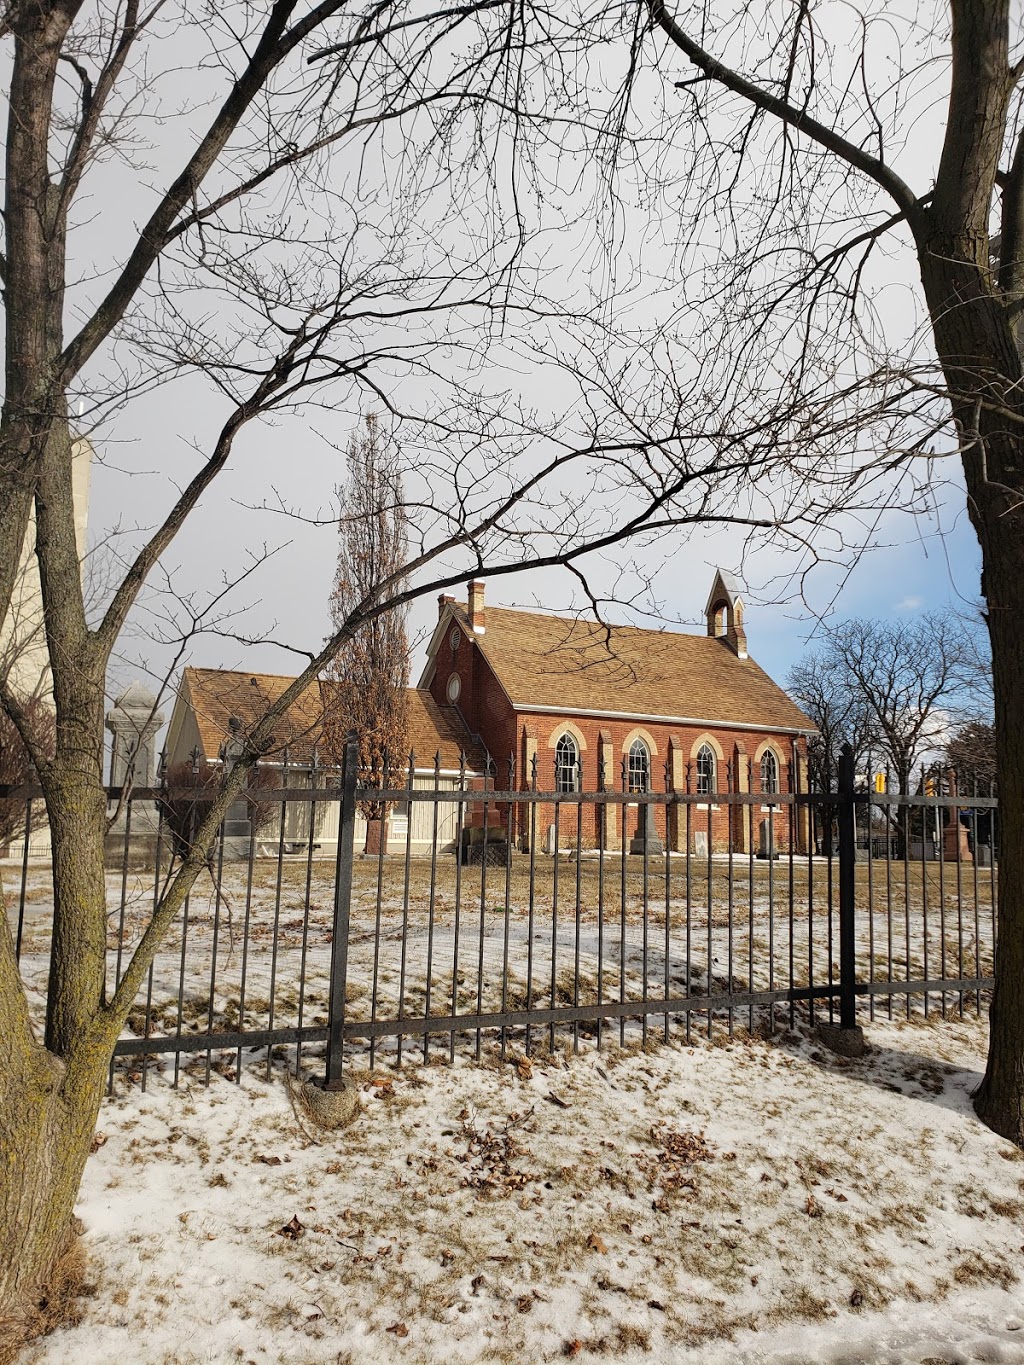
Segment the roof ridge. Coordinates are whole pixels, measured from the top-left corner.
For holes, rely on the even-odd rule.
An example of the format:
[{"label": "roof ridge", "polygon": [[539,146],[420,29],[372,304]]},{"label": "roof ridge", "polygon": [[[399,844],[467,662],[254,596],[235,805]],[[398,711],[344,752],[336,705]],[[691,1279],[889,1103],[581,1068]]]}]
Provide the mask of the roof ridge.
[{"label": "roof ridge", "polygon": [[[606,621],[583,615],[570,615],[523,607],[511,607],[487,603],[486,610],[488,620],[493,612],[525,616],[532,620],[548,620],[571,625],[587,625],[617,631],[627,631],[640,634],[697,639],[707,639],[718,638],[706,636],[698,629],[691,631],[680,629],[673,629],[667,625],[663,628],[646,627],[625,623]],[[702,623],[695,620],[694,625],[698,628]],[[464,610],[464,604],[458,603],[459,608]]]}]

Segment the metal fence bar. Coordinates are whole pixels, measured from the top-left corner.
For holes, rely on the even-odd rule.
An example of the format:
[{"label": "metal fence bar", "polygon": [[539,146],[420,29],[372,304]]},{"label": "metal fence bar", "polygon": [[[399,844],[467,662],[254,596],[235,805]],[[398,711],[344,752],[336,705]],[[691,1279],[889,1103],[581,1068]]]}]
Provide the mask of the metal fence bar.
[{"label": "metal fence bar", "polygon": [[[508,988],[510,952],[511,902],[513,828],[514,807],[510,804],[506,808],[505,841],[505,883],[503,913],[503,932],[501,986],[501,1013],[506,1013],[508,1006]],[[506,1056],[507,1038],[507,1031],[503,1026],[500,1037],[500,1054],[503,1060]],[[515,762],[513,755],[509,762],[509,786],[514,785]]]},{"label": "metal fence bar", "polygon": [[[244,916],[238,1014],[240,1026],[244,1025],[246,1002],[246,990],[250,934],[256,838],[256,828],[251,824],[246,872],[246,895]],[[239,1047],[236,1059],[236,1083],[241,1083],[242,1049]]]},{"label": "metal fence bar", "polygon": [[[400,960],[398,1009],[399,1020],[405,1018],[406,986],[408,955],[411,867],[412,815],[413,807],[411,799],[407,799],[406,833],[403,872],[402,922]],[[409,798],[413,789],[414,767],[414,754],[410,752],[407,770],[407,782]],[[381,843],[387,838],[387,807],[382,812]],[[397,1043],[397,1065],[402,1066],[402,1035],[399,1033]]]},{"label": "metal fence bar", "polygon": [[22,946],[27,890],[29,854],[32,824],[32,811],[33,799],[30,795],[26,801],[26,807],[24,831],[24,846],[22,860],[18,918],[15,949],[16,961],[20,962]]},{"label": "metal fence bar", "polygon": [[[297,1023],[300,1033],[304,1024],[310,919],[314,843],[315,839],[317,802],[316,797],[316,789],[314,785],[308,808],[308,831],[304,904],[303,909],[297,1013]],[[301,1076],[302,1041],[296,1045],[295,1068],[296,1077]],[[317,761],[314,753],[312,779],[315,784]]]},{"label": "metal fence bar", "polygon": [[852,747],[844,744],[839,763],[839,801],[837,807],[839,826],[840,967],[840,1026],[846,1030],[856,1027],[856,970],[855,871],[856,841],[854,791],[854,759]]},{"label": "metal fence bar", "polygon": [[[465,754],[462,754],[460,764],[460,780],[459,797],[457,802],[455,887],[454,900],[454,935],[451,997],[452,1001],[452,1015],[458,1015],[459,952],[461,920],[462,872],[465,849],[466,777]],[[449,1061],[454,1063],[455,1051],[455,1033],[451,1030],[449,1041]]]},{"label": "metal fence bar", "polygon": [[[268,1029],[272,1031],[274,1027],[279,944],[280,922],[285,843],[288,812],[288,795],[286,790],[281,798],[279,820],[274,907],[271,944],[271,961],[268,994]],[[289,754],[286,748],[284,753],[282,775],[283,784],[287,787]],[[271,1055],[268,1048],[266,1067],[267,1081],[271,1079],[272,1069]]]},{"label": "metal fence bar", "polygon": [[[219,941],[221,894],[223,879],[225,836],[225,825],[221,824],[218,837],[216,871],[214,875],[214,916],[212,938],[207,1033],[212,1035],[215,1015],[216,978]],[[209,1085],[212,1059],[211,1052],[207,1050],[205,1073],[205,1081]],[[301,1028],[301,1003],[302,995],[300,989],[300,1016],[298,1022]]]},{"label": "metal fence bar", "polygon": [[[431,1012],[433,971],[433,954],[436,907],[437,865],[440,807],[439,801],[434,800],[432,815],[431,869],[428,908],[428,926],[424,1014],[429,1018]],[[435,754],[434,768],[435,787],[439,787],[441,762],[440,749]],[[429,1033],[424,1033],[423,1058],[425,1064],[429,1058]]]},{"label": "metal fence bar", "polygon": [[351,896],[354,866],[354,832],[356,805],[355,795],[358,770],[358,737],[350,731],[346,738],[343,757],[341,800],[334,880],[334,894],[328,1002],[328,1020],[325,1089],[339,1089],[343,1080]]}]

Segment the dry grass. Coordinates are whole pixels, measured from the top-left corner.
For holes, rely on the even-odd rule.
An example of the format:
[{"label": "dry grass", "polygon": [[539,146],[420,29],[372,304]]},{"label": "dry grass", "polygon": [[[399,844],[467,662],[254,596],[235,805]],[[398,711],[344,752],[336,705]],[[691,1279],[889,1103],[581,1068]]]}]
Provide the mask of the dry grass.
[{"label": "dry grass", "polygon": [[0,1365],[13,1365],[27,1343],[50,1334],[59,1328],[76,1326],[81,1320],[84,1312],[82,1300],[95,1291],[86,1279],[86,1259],[77,1234],[73,1232],[70,1246],[58,1260],[45,1288],[37,1292],[27,1303],[23,1314],[16,1318],[0,1318]]}]

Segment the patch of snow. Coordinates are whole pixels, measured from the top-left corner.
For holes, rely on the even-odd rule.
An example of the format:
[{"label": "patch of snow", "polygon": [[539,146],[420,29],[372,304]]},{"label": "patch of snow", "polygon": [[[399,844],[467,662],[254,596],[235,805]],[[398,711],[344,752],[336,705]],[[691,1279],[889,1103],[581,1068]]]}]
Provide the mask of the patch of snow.
[{"label": "patch of snow", "polygon": [[1024,1362],[1020,1277],[1024,1262],[1024,1154],[986,1129],[973,1115],[969,1094],[980,1078],[987,1035],[983,1022],[953,1019],[868,1024],[869,1055],[853,1062],[826,1053],[807,1032],[655,1046],[499,1057],[355,1072],[361,1115],[341,1133],[315,1133],[293,1108],[284,1078],[246,1070],[239,1086],[215,1075],[209,1088],[174,1088],[154,1069],[145,1094],[120,1082],[100,1114],[100,1144],[86,1172],[80,1207],[95,1289],[79,1326],[59,1332],[24,1353],[31,1365],[192,1362],[534,1362],[559,1360],[851,1365],[855,1362]]}]

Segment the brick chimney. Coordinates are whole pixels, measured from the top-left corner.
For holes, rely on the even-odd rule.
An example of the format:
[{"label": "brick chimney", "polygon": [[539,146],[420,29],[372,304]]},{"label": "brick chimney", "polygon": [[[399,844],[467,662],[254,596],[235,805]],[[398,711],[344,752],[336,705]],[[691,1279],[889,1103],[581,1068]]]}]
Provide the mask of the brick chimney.
[{"label": "brick chimney", "polygon": [[449,604],[453,604],[456,600],[454,596],[446,594],[440,594],[438,597],[438,609],[439,619],[443,616],[446,608]]},{"label": "brick chimney", "polygon": [[485,633],[486,625],[484,602],[484,583],[480,581],[473,581],[468,584],[468,615],[470,624],[474,633],[479,634]]}]

